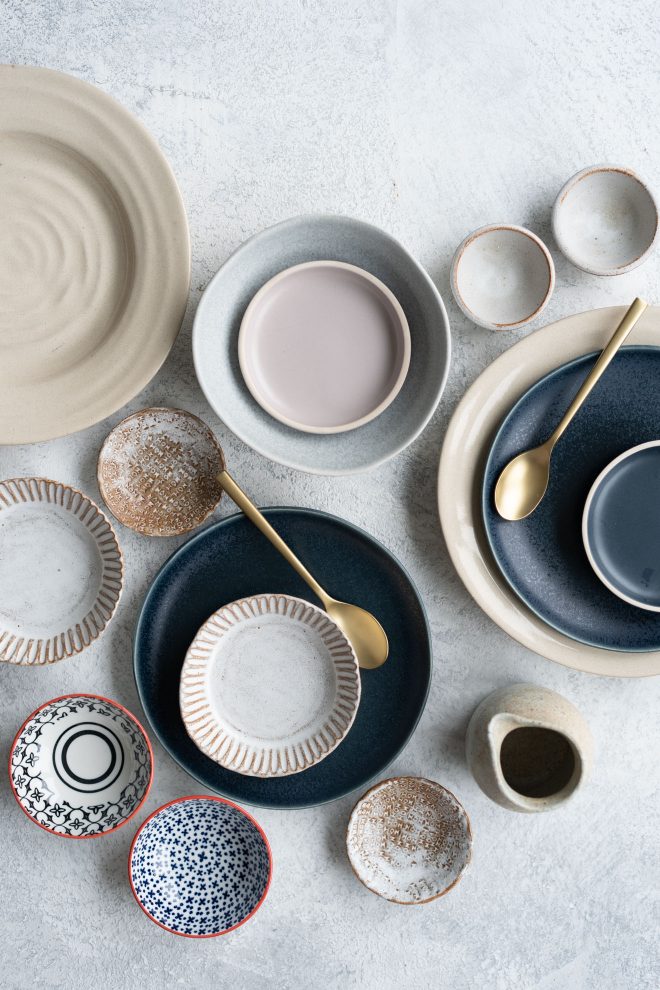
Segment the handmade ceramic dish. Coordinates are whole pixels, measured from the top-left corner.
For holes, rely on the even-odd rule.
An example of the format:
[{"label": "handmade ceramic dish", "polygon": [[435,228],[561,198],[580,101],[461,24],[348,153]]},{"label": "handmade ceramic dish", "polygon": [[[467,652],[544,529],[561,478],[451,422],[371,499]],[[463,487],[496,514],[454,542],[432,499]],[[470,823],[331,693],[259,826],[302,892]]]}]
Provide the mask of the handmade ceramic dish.
[{"label": "handmade ceramic dish", "polygon": [[660,489],[660,440],[654,440],[636,446],[621,454],[605,467],[594,483],[587,498],[582,519],[582,536],[588,559],[597,576],[609,590],[627,603],[652,612],[660,612]]},{"label": "handmade ceramic dish", "polygon": [[380,280],[354,265],[333,261],[312,261],[289,268],[270,279],[252,298],[241,323],[238,340],[239,363],[246,384],[256,401],[281,423],[306,432],[322,434],[346,432],[370,422],[391,404],[403,385],[410,362],[410,334],[406,317],[395,296]]},{"label": "handmade ceramic dish", "polygon": [[595,575],[585,553],[582,538],[582,514],[589,490],[604,466],[638,440],[648,440],[660,436],[660,408],[657,402],[657,385],[660,374],[660,348],[623,347],[554,451],[547,493],[539,506],[528,518],[514,523],[501,519],[494,506],[493,493],[500,471],[514,455],[543,441],[561,417],[598,355],[588,355],[562,366],[540,380],[519,399],[505,419],[493,443],[484,472],[483,509],[486,534],[503,575],[523,601],[545,621],[567,635],[585,643],[609,649],[637,651],[660,650],[660,615],[652,616],[613,596]]},{"label": "handmade ceramic dish", "polygon": [[600,165],[584,169],[575,175],[563,186],[554,204],[552,222],[554,236],[561,251],[575,265],[588,273],[604,276],[622,274],[642,264],[650,254],[656,239],[658,230],[658,210],[654,197],[647,185],[630,169],[618,166]]},{"label": "handmade ceramic dish", "polygon": [[202,752],[231,771],[258,777],[278,777],[303,771],[323,760],[343,741],[356,716],[360,695],[360,675],[354,650],[337,625],[321,609],[303,600],[284,595],[255,595],[223,606],[202,625],[186,654],[181,674],[180,691],[181,716],[188,734]]},{"label": "handmade ceramic dish", "polygon": [[457,884],[470,861],[472,840],[470,824],[465,810],[453,794],[436,782],[418,777],[396,777],[378,783],[359,800],[352,812],[347,829],[347,848],[351,865],[357,877],[369,890],[390,901],[401,904],[423,904],[443,896]]},{"label": "handmade ceramic dish", "polygon": [[[399,242],[374,226],[346,217],[314,215],[294,218],[259,233],[245,243],[225,263],[208,286],[197,309],[193,330],[193,353],[197,377],[210,404],[227,426],[253,449],[278,462],[313,473],[339,475],[360,472],[376,467],[406,447],[421,433],[434,412],[444,388],[449,366],[450,344],[449,328],[444,305],[431,279]],[[244,381],[238,362],[238,331],[249,302],[264,283],[283,270],[302,263],[329,259],[344,262],[369,272],[387,286],[399,302],[409,325],[411,349],[409,370],[398,396],[385,411],[363,426],[341,433],[321,435],[295,430],[273,418],[254,399]]]},{"label": "handmade ceramic dish", "polygon": [[0,482],[0,661],[18,664],[50,664],[80,652],[101,634],[114,614],[122,590],[123,574],[122,555],[112,526],[92,500],[75,489],[47,479],[26,477]]},{"label": "handmade ceramic dish", "polygon": [[223,603],[257,595],[270,588],[304,600],[311,594],[305,583],[243,514],[228,517],[194,535],[167,561],[155,578],[139,615],[134,644],[135,677],[143,706],[154,731],[172,757],[205,787],[247,804],[284,808],[313,806],[336,799],[376,778],[409,741],[424,708],[431,677],[431,648],[424,607],[411,580],[399,562],[373,538],[347,522],[324,513],[304,509],[280,508],[265,510],[265,516],[330,593],[334,592],[374,613],[383,624],[390,643],[390,657],[380,669],[361,671],[361,699],[355,722],[343,742],[321,762],[302,773],[270,779],[246,776],[224,768],[199,751],[185,730],[179,710],[179,680],[184,657],[200,626]]},{"label": "handmade ceramic dish", "polygon": [[[440,518],[449,554],[466,587],[491,619],[528,649],[570,667],[588,672],[618,676],[642,676],[660,673],[660,651],[633,653],[622,650],[608,650],[580,643],[551,627],[524,604],[502,575],[491,553],[485,533],[481,509],[483,470],[493,436],[514,403],[540,378],[560,365],[584,354],[602,349],[625,312],[625,307],[611,307],[573,316],[543,328],[511,347],[488,367],[468,390],[454,413],[446,434],[439,468],[438,491]],[[660,309],[650,306],[630,338],[638,344],[656,344],[660,333]],[[603,462],[595,472],[591,480],[611,457],[605,454]],[[579,525],[575,538],[581,544]],[[608,376],[616,367],[616,360],[608,371]],[[569,443],[569,432],[561,441]]]},{"label": "handmade ceramic dish", "polygon": [[174,177],[158,145],[136,118],[99,89],[70,76],[43,68],[2,65],[0,69],[0,113],[2,233],[0,240],[0,328],[3,386],[0,392],[0,444],[27,443],[59,437],[100,422],[141,391],[165,360],[179,331],[188,298],[190,254],[186,215]]},{"label": "handmade ceramic dish", "polygon": [[223,453],[213,433],[199,418],[184,410],[160,407],[142,409],[120,422],[107,437],[99,454],[97,469],[99,489],[108,508],[121,523],[142,534],[152,536],[180,535],[200,525],[216,508],[222,494],[216,475],[225,468]]},{"label": "handmade ceramic dish", "polygon": [[479,228],[466,237],[455,253],[451,270],[451,283],[454,296],[463,313],[475,323],[488,329],[503,330],[521,327],[538,317],[549,301],[554,288],[555,276],[554,265],[549,251],[537,236],[525,228],[511,225],[493,225]]},{"label": "handmade ceramic dish", "polygon": [[270,885],[272,866],[270,847],[264,831],[247,812],[232,803],[216,797],[194,795],[178,799],[159,808],[143,824],[134,837],[129,854],[129,881],[138,904],[149,918],[162,928],[178,935],[200,938],[223,935],[239,927],[255,914],[265,899]]},{"label": "handmade ceramic dish", "polygon": [[148,795],[153,775],[153,756],[149,739],[136,717],[118,703],[97,695],[74,694],[51,700],[32,713],[20,728],[11,747],[9,759],[10,784],[18,804],[28,817],[47,832],[70,838],[91,838],[107,834],[127,823],[139,810]]}]

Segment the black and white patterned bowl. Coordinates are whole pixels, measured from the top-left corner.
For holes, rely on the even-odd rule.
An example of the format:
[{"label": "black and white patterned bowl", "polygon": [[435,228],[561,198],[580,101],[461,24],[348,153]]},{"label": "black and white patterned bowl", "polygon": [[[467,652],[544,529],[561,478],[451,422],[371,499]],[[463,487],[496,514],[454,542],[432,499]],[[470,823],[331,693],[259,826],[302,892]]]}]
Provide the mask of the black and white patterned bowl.
[{"label": "black and white patterned bowl", "polygon": [[129,855],[129,880],[136,900],[148,917],[162,928],[175,934],[195,938],[214,937],[236,929],[254,915],[264,901],[269,888],[272,870],[272,857],[267,837],[256,821],[240,807],[222,798],[202,795],[180,798],[160,808],[146,820],[135,835]]},{"label": "black and white patterned bowl", "polygon": [[28,717],[16,735],[9,755],[9,775],[11,787],[19,805],[29,818],[46,831],[70,838],[91,838],[107,834],[123,825],[135,815],[146,799],[153,778],[153,754],[147,735],[138,720],[119,703],[100,696],[85,694],[73,694],[48,701]]}]

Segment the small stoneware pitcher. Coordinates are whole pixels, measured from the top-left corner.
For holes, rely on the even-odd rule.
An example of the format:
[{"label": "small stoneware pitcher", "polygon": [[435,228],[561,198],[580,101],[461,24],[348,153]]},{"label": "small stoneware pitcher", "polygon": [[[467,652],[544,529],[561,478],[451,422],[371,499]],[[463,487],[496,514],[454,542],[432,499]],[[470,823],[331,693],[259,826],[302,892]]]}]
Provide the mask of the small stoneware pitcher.
[{"label": "small stoneware pitcher", "polygon": [[587,777],[592,763],[593,745],[590,731],[583,717],[573,705],[556,692],[523,682],[496,691],[484,699],[474,712],[467,729],[466,752],[468,765],[481,789],[493,800],[508,809],[521,812],[538,812],[556,808],[570,797]]}]

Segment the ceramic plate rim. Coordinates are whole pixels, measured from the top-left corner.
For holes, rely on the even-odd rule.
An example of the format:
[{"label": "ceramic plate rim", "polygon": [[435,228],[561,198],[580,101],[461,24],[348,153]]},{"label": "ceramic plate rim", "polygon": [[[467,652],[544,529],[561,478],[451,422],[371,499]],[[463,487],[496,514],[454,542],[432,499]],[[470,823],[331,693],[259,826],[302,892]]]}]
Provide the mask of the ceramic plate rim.
[{"label": "ceramic plate rim", "polygon": [[[479,326],[499,332],[516,329],[528,324],[538,317],[545,309],[553,294],[555,286],[555,267],[550,251],[540,237],[526,227],[503,223],[481,225],[466,236],[456,249],[451,263],[450,274],[452,293],[458,306],[466,317]],[[458,275],[460,263],[467,248],[482,235],[503,230],[508,230],[527,237],[540,249],[548,267],[548,286],[542,300],[533,312],[520,320],[508,323],[495,323],[482,317],[467,306],[460,289]]]},{"label": "ceramic plate rim", "polygon": [[[394,293],[378,278],[359,266],[336,260],[321,260],[304,262],[284,269],[273,276],[259,288],[248,304],[240,324],[238,339],[239,365],[246,384],[255,401],[269,414],[284,424],[294,429],[314,434],[334,434],[351,431],[373,420],[391,404],[399,393],[407,375],[410,363],[411,345],[410,330],[405,314]],[[295,272],[319,268],[331,268],[351,272],[374,286],[390,305],[396,316],[399,336],[403,341],[403,352],[396,380],[388,393],[372,410],[355,420],[336,426],[312,426],[289,418],[277,410],[260,391],[258,384],[248,369],[248,337],[251,327],[250,321],[257,306],[273,288]]]},{"label": "ceramic plate rim", "polygon": [[[128,878],[130,887],[135,901],[150,921],[157,925],[163,930],[178,936],[193,939],[203,939],[214,938],[226,935],[240,927],[251,919],[261,907],[269,891],[272,879],[273,869],[273,858],[271,846],[265,831],[252,815],[239,805],[228,798],[217,795],[193,794],[175,798],[155,809],[142,823],[137,830],[130,845],[127,860]],[[258,902],[249,914],[241,921],[229,928],[216,932],[198,935],[178,931],[162,924],[148,911],[139,898],[134,886],[132,869],[133,853],[139,837],[148,823],[160,813],[174,805],[192,800],[212,800],[232,807],[244,815],[255,826],[263,841],[267,854],[269,866],[268,876],[264,890]]]},{"label": "ceramic plate rim", "polygon": [[[115,615],[124,590],[125,578],[125,562],[123,552],[116,532],[111,522],[95,500],[80,490],[66,483],[57,481],[45,476],[27,475],[0,480],[0,489],[4,486],[12,484],[17,485],[21,482],[28,484],[32,481],[38,485],[52,486],[66,490],[78,496],[90,505],[107,525],[113,540],[117,556],[119,585],[113,605],[105,622],[95,635],[91,637],[88,643],[83,643],[80,649],[68,649],[62,655],[52,659],[44,660],[16,660],[8,659],[5,655],[5,647],[0,645],[0,663],[6,663],[17,666],[34,667],[46,667],[81,654],[103,635]],[[66,630],[62,630],[57,635],[71,631],[71,627]],[[0,512],[5,510],[0,506]],[[53,639],[52,635],[49,640]]]},{"label": "ceramic plate rim", "polygon": [[[491,530],[487,522],[487,513],[491,511],[489,494],[486,483],[492,464],[494,450],[503,433],[523,402],[538,389],[546,385],[559,375],[583,361],[597,358],[600,352],[595,351],[577,357],[558,366],[538,380],[518,398],[501,423],[491,443],[484,469],[481,487],[481,511],[483,524],[490,551],[503,577],[520,600],[545,624],[579,643],[609,652],[623,652],[632,654],[654,652],[645,648],[627,647],[610,647],[595,642],[586,636],[574,636],[546,618],[530,600],[523,590],[518,587],[511,577],[492,539]],[[592,568],[603,583],[619,597],[638,607],[638,603],[616,592],[600,574],[591,560],[590,551],[586,551]],[[622,347],[621,351],[638,350],[647,350],[649,345],[629,345]],[[619,460],[627,455],[628,451],[620,455],[601,472],[602,475]],[[596,484],[595,482],[586,500],[588,504]],[[655,446],[657,442],[653,442],[641,446]],[[660,611],[660,607],[651,611]],[[660,346],[654,350],[660,350]]]},{"label": "ceramic plate rim", "polygon": [[[398,567],[415,591],[426,633],[429,650],[428,672],[423,698],[418,712],[401,746],[367,779],[328,798],[285,805],[272,804],[266,801],[248,801],[249,806],[272,810],[291,811],[323,806],[339,800],[372,782],[392,764],[406,748],[417,728],[427,705],[433,676],[433,654],[431,632],[425,605],[406,567],[377,538],[349,521],[322,510],[293,506],[270,506],[259,510],[265,513],[283,511],[292,514],[315,515],[339,522],[362,537],[370,541]],[[145,703],[144,694],[138,672],[138,646],[149,600],[158,577],[172,564],[180,553],[192,542],[203,538],[209,527],[194,534],[165,560],[153,578],[140,607],[132,638],[133,672],[139,699],[152,731],[172,760],[186,773],[204,787],[209,786],[198,775],[180,763],[159,730],[151,721]],[[240,510],[217,521],[213,526],[220,527],[243,515]]]},{"label": "ceramic plate rim", "polygon": [[[152,745],[148,735],[142,724],[132,712],[119,702],[101,695],[90,692],[75,692],[52,698],[38,706],[24,721],[16,733],[10,746],[8,760],[8,776],[12,793],[18,805],[29,820],[50,835],[67,839],[80,840],[97,839],[113,833],[128,823],[141,809],[150,793],[154,776],[154,755]],[[102,832],[91,833],[77,836],[54,831],[32,817],[22,803],[14,786],[12,775],[12,758],[17,744],[24,730],[30,722],[45,708],[60,701],[68,700],[73,698],[91,698],[109,705],[122,711],[127,718],[138,726],[141,734],[146,743],[150,761],[150,770],[149,777],[145,791],[141,799],[130,815],[117,824]]]},{"label": "ceramic plate rim", "polygon": [[[262,592],[235,600],[215,610],[200,627],[184,658],[179,685],[179,704],[182,720],[188,734],[199,750],[207,757],[226,769],[249,776],[271,779],[276,779],[302,772],[319,763],[343,742],[353,726],[359,707],[361,695],[361,678],[357,657],[350,642],[341,629],[323,609],[299,597],[283,593],[271,592]],[[244,604],[257,599],[283,599],[288,603],[300,605],[326,620],[329,627],[339,635],[345,645],[345,652],[352,660],[353,672],[355,676],[355,700],[348,723],[336,740],[326,751],[304,766],[278,773],[246,773],[219,760],[203,749],[203,737],[208,730],[195,731],[191,717],[184,712],[184,676],[192,665],[189,661],[193,649],[199,638],[216,617],[226,610],[235,606],[239,608]],[[214,717],[214,727],[223,728],[216,716],[209,698],[208,684],[205,684],[205,700]],[[332,711],[325,716],[326,721],[335,713],[340,690],[337,683],[332,705]],[[319,730],[309,731],[306,741],[300,744],[311,750],[309,739],[317,737]],[[291,742],[281,742],[277,745],[285,750],[291,748]],[[207,670],[212,661],[209,657],[206,666]],[[287,619],[291,617],[287,612]]]},{"label": "ceramic plate rim", "polygon": [[642,604],[637,600],[625,594],[612,583],[604,574],[595,560],[588,531],[588,522],[594,499],[603,483],[612,471],[622,462],[634,456],[643,450],[660,447],[660,440],[653,440],[634,446],[623,452],[607,464],[597,477],[590,489],[584,506],[581,529],[584,547],[590,564],[594,572],[599,579],[611,592],[624,601],[640,609],[656,613],[660,612],[660,605],[654,606]]},{"label": "ceramic plate rim", "polygon": [[[371,785],[357,801],[351,811],[345,833],[345,843],[350,866],[355,876],[365,888],[385,901],[403,906],[416,906],[430,903],[443,897],[456,887],[461,880],[472,860],[473,836],[470,818],[463,804],[451,790],[438,782],[429,778],[412,774],[401,774],[392,777],[386,778]],[[468,854],[455,879],[444,889],[428,898],[415,901],[402,901],[388,897],[369,885],[357,870],[350,852],[349,840],[353,824],[357,817],[360,806],[376,791],[388,785],[394,784],[407,779],[415,780],[439,789],[449,795],[463,811],[465,818],[468,843]]]},{"label": "ceramic plate rim", "polygon": [[120,420],[106,435],[99,450],[96,463],[96,478],[98,489],[104,504],[117,522],[136,533],[153,538],[166,538],[185,535],[203,524],[216,510],[222,498],[223,492],[221,487],[216,502],[200,520],[195,522],[186,529],[173,532],[157,533],[138,528],[116,514],[107,497],[107,492],[101,472],[104,454],[112,435],[131,420],[140,418],[146,414],[163,413],[173,413],[196,422],[204,428],[218,453],[221,466],[220,470],[224,470],[225,466],[224,452],[214,432],[201,418],[187,410],[178,407],[160,406],[148,406],[139,409]]},{"label": "ceramic plate rim", "polygon": [[[49,414],[39,428],[33,427],[25,433],[11,430],[11,435],[2,435],[2,443],[9,445],[31,444],[66,437],[95,425],[119,410],[142,391],[161,368],[171,351],[181,328],[187,307],[191,280],[191,249],[189,227],[184,201],[172,167],[157,140],[140,118],[104,89],[68,72],[36,65],[2,63],[0,67],[0,90],[6,82],[12,87],[20,80],[33,91],[46,89],[51,95],[56,92],[61,96],[72,90],[91,101],[96,112],[104,121],[112,119],[124,133],[137,134],[145,147],[149,149],[147,166],[142,159],[142,166],[158,172],[158,202],[153,197],[150,209],[161,215],[165,212],[164,222],[174,231],[169,240],[177,248],[164,253],[156,248],[159,266],[157,277],[159,284],[163,279],[162,266],[168,258],[169,306],[159,314],[160,333],[153,335],[161,344],[143,366],[140,374],[118,388],[116,396],[107,400],[105,387],[97,389],[98,398],[94,405],[88,404],[65,415],[61,412],[62,402],[49,403]],[[93,163],[105,177],[96,155]],[[126,210],[129,217],[134,216],[134,207]],[[59,420],[61,425],[53,425]]]},{"label": "ceramic plate rim", "polygon": [[[626,310],[626,306],[612,306],[574,314],[543,327],[514,344],[486,367],[467,390],[455,409],[445,435],[438,470],[438,509],[440,522],[449,555],[462,582],[476,603],[496,625],[531,652],[570,668],[599,676],[642,677],[660,674],[660,651],[636,653],[605,650],[580,643],[555,631],[526,608],[509,587],[489,553],[481,519],[479,490],[489,442],[512,405],[539,379],[559,365],[603,347]],[[642,346],[656,347],[660,325],[660,307],[649,307],[630,337]]]},{"label": "ceramic plate rim", "polygon": [[[373,224],[346,215],[323,212],[319,213],[305,213],[285,219],[255,232],[235,248],[223,262],[205,287],[195,313],[192,331],[192,347],[194,368],[201,389],[207,401],[215,413],[232,433],[255,451],[268,459],[308,474],[332,477],[348,476],[371,471],[390,460],[413,443],[425,429],[437,409],[445,389],[451,364],[451,332],[446,307],[438,289],[426,270],[410,251],[393,235]],[[212,287],[219,278],[226,264],[233,260],[247,247],[253,247],[263,234],[277,230],[281,231],[298,226],[300,222],[333,221],[349,222],[370,234],[375,231],[408,257],[433,295],[442,317],[442,327],[446,356],[442,374],[437,377],[432,406],[405,440],[381,456],[368,458],[357,467],[346,468],[337,465],[330,469],[302,463],[294,457],[275,458],[261,442],[245,439],[240,424],[224,410],[222,415],[211,400],[204,383],[206,377],[202,370],[203,366],[200,354],[200,332],[201,318],[209,304]]]}]

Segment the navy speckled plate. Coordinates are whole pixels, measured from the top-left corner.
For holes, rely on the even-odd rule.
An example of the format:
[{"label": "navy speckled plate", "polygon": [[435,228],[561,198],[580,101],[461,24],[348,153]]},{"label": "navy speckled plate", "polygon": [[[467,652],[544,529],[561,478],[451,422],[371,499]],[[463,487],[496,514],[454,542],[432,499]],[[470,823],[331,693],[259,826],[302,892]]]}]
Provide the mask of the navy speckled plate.
[{"label": "navy speckled plate", "polygon": [[155,734],[172,757],[204,786],[235,801],[267,807],[294,808],[311,806],[335,800],[381,774],[408,742],[423,711],[430,684],[432,660],[430,637],[424,607],[410,578],[395,558],[377,541],[349,523],[325,513],[297,508],[264,509],[264,514],[329,592],[371,610],[383,624],[391,645],[387,664],[375,671],[362,671],[362,696],[356,720],[344,742],[321,763],[301,773],[278,779],[249,777],[224,769],[199,751],[187,734],[179,712],[179,677],[185,654],[201,624],[220,606],[243,597],[265,592],[281,592],[318,603],[304,583],[256,528],[240,513],[204,529],[181,546],[162,567],[148,592],[139,617],[134,644],[134,671],[142,705]]},{"label": "navy speckled plate", "polygon": [[490,546],[504,577],[525,604],[550,626],[580,642],[608,649],[635,652],[660,650],[660,615],[645,611],[618,598],[603,585],[590,566],[582,540],[582,514],[591,486],[604,467],[622,452],[641,443],[660,438],[660,347],[623,347],[554,450],[547,494],[530,518],[517,522],[504,521],[496,512],[493,497],[496,480],[505,464],[518,453],[543,442],[552,432],[597,358],[593,353],[563,365],[532,386],[513,407],[496,434],[486,465],[483,489],[483,517]]}]

